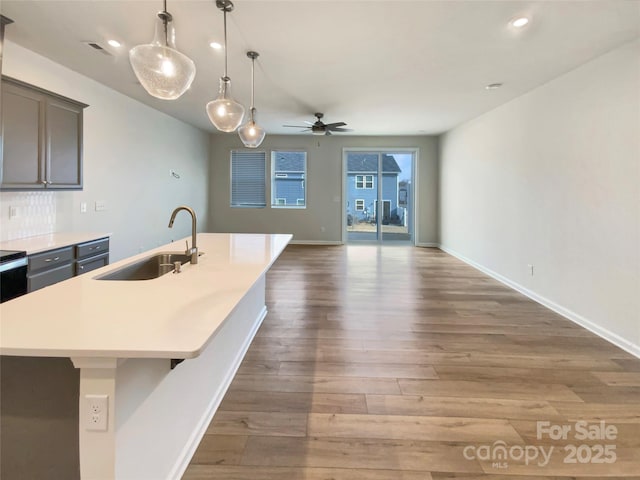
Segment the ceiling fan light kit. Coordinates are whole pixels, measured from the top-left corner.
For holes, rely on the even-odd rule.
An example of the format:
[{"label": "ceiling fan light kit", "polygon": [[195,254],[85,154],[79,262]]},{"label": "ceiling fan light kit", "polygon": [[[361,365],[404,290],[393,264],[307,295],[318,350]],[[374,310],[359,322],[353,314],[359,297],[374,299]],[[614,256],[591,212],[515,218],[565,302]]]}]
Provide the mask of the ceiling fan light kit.
[{"label": "ceiling fan light kit", "polygon": [[238,130],[238,134],[245,147],[250,148],[257,148],[263,141],[266,133],[264,129],[255,123],[255,118],[256,110],[254,106],[254,69],[255,59],[260,55],[254,51],[248,51],[247,56],[252,60],[251,79],[251,104],[249,112],[249,120],[242,126]]},{"label": "ceiling fan light kit", "polygon": [[210,120],[217,129],[224,132],[234,132],[242,122],[245,110],[244,106],[232,99],[230,95],[230,79],[227,73],[227,24],[226,19],[227,13],[232,11],[234,7],[233,3],[229,0],[216,0],[216,5],[218,9],[222,10],[224,18],[224,50],[225,54],[224,73],[220,80],[220,85],[218,97],[207,104],[206,110]]},{"label": "ceiling fan light kit", "polygon": [[173,17],[166,9],[166,0],[164,0],[164,9],[157,14],[154,38],[150,44],[139,45],[131,49],[129,53],[130,64],[136,76],[145,90],[154,97],[166,100],[173,100],[179,98],[191,85],[195,77],[196,69],[194,62],[188,57],[176,49],[175,40],[175,29],[173,25]]}]

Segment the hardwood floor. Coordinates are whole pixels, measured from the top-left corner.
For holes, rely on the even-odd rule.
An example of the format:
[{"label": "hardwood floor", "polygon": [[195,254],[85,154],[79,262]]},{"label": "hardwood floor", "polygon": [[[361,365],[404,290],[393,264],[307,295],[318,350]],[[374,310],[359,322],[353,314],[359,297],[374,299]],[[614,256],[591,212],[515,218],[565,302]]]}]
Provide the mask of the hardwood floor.
[{"label": "hardwood floor", "polygon": [[[439,250],[408,247],[355,246],[289,246],[267,275],[267,305],[270,311],[185,474],[184,480],[379,480],[631,478],[640,480],[640,360]],[[600,435],[601,421],[617,429],[616,439],[576,438],[580,420]],[[564,440],[538,435],[538,422],[571,429]],[[598,445],[614,445],[615,461],[605,464]],[[507,460],[492,459],[487,452],[494,452],[497,444],[509,449]],[[572,457],[569,444],[575,445],[578,454]],[[550,453],[545,464],[542,450]]]}]

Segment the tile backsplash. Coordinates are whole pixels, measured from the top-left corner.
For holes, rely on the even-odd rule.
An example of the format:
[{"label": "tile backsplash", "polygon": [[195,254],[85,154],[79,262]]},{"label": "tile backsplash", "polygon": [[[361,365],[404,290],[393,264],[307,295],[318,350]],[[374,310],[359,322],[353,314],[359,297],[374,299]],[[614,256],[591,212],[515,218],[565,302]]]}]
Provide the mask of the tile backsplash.
[{"label": "tile backsplash", "polygon": [[0,192],[0,204],[1,208],[0,221],[0,241],[10,240],[55,232],[58,197],[58,192],[34,191],[36,192]]}]

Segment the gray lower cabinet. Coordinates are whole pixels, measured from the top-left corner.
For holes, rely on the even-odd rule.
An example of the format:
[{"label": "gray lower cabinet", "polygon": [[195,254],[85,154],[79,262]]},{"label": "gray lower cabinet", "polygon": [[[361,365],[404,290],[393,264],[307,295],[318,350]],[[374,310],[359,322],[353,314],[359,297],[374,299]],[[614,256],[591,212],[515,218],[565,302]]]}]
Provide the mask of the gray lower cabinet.
[{"label": "gray lower cabinet", "polygon": [[2,181],[0,185],[1,190],[72,189],[82,189],[82,166],[83,110],[87,105],[72,100],[8,77],[2,77],[2,121],[3,129],[2,170]]},{"label": "gray lower cabinet", "polygon": [[28,268],[27,272],[28,282],[28,291],[31,292],[47,286],[70,278],[74,276],[74,251],[72,246],[44,252],[28,256]]},{"label": "gray lower cabinet", "polygon": [[28,290],[31,292],[73,277],[74,273],[73,264],[69,263],[68,264],[49,269],[39,273],[28,275]]},{"label": "gray lower cabinet", "polygon": [[101,239],[76,245],[75,250],[75,256],[76,260],[75,267],[75,274],[78,275],[92,271],[103,266],[108,265],[109,261],[109,239],[106,238]]},{"label": "gray lower cabinet", "polygon": [[28,291],[31,292],[104,266],[109,264],[109,238],[103,238],[92,241],[31,255],[28,258]]}]

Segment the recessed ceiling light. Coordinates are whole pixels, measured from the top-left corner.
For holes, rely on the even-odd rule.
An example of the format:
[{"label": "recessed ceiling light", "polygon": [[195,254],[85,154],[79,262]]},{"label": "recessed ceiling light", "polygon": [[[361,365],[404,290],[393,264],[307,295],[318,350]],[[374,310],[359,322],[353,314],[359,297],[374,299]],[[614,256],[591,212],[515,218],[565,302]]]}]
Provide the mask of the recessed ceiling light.
[{"label": "recessed ceiling light", "polygon": [[111,46],[117,48],[121,46],[121,43],[116,40],[110,39],[107,43]]},{"label": "recessed ceiling light", "polygon": [[511,21],[511,25],[517,28],[521,28],[525,26],[529,23],[529,19],[526,17],[520,17]]},{"label": "recessed ceiling light", "polygon": [[488,90],[492,90],[500,88],[504,84],[500,83],[493,83],[485,86],[485,89]]},{"label": "recessed ceiling light", "polygon": [[217,50],[222,49],[222,45],[219,43],[215,42],[211,42],[210,45],[210,47]]}]

